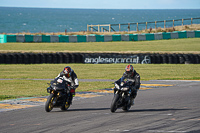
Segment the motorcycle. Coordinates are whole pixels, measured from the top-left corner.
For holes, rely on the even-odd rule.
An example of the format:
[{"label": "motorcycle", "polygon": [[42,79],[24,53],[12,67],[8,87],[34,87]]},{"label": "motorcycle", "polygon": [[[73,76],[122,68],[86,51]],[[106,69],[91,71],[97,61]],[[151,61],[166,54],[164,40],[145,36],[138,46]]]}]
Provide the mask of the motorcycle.
[{"label": "motorcycle", "polygon": [[51,85],[47,88],[47,92],[50,93],[49,97],[48,97],[46,102],[45,104],[45,108],[46,112],[50,112],[54,107],[59,107],[62,109],[60,110],[66,111],[70,106],[72,100],[72,96],[70,92],[71,92],[72,89],[70,87],[70,82],[69,82],[65,80],[62,77],[58,78],[57,78],[49,82],[48,85]]},{"label": "motorcycle", "polygon": [[131,108],[131,86],[130,88],[131,81],[124,81],[120,83],[118,82],[113,83],[115,84],[114,92],[114,96],[112,101],[111,106],[110,108],[111,112],[115,112],[117,109],[118,108],[122,108],[122,110],[127,111]]}]

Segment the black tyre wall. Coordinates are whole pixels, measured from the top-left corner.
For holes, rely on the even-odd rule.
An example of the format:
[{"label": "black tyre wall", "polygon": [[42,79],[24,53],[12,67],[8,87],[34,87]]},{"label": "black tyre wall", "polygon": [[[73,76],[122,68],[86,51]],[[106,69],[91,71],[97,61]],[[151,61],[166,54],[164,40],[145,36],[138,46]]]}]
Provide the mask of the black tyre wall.
[{"label": "black tyre wall", "polygon": [[114,57],[123,58],[132,55],[141,57],[148,56],[151,58],[151,63],[154,64],[186,64],[190,63],[195,64],[200,64],[200,55],[198,54],[128,54],[110,53],[0,53],[0,64],[32,64],[51,63],[57,64],[60,63],[84,63],[85,57],[91,58],[98,57],[105,58]]}]

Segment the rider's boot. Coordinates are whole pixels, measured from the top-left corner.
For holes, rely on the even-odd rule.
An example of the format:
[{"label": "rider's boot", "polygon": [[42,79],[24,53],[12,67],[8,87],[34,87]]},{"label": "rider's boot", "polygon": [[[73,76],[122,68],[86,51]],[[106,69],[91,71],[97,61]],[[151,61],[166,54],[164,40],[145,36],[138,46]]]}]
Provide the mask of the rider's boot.
[{"label": "rider's boot", "polygon": [[131,105],[134,105],[134,99],[135,99],[137,95],[137,91],[136,91],[132,93],[131,101]]},{"label": "rider's boot", "polygon": [[131,105],[134,105],[134,98],[131,98],[130,103],[131,101]]},{"label": "rider's boot", "polygon": [[71,89],[70,92],[71,93],[70,100],[70,104],[72,104],[73,97],[75,96],[75,89]]},{"label": "rider's boot", "polygon": [[72,105],[73,96],[70,96],[69,101],[69,105]]}]

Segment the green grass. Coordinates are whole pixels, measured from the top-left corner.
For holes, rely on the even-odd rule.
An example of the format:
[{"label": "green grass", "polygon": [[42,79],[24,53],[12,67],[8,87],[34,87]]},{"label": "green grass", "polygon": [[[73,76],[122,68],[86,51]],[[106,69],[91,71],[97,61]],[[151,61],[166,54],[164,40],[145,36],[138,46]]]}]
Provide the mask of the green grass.
[{"label": "green grass", "polygon": [[[58,74],[67,64],[36,64],[34,65],[0,65],[0,71],[1,73],[0,78],[11,79],[14,80],[0,80],[0,99],[5,99],[19,97],[25,97],[44,96],[49,94],[46,92],[47,84],[50,80],[29,80],[32,79],[51,79],[55,78]],[[200,80],[200,64],[141,64],[134,64],[133,66],[140,75],[142,81],[146,80],[169,79],[192,80]],[[79,79],[112,79],[116,80],[121,77],[127,64],[68,64],[74,69],[77,74]],[[101,89],[113,87],[112,82],[80,82],[80,85],[77,91],[87,91],[97,89]]]},{"label": "green grass", "polygon": [[76,43],[10,43],[0,44],[0,48],[2,52],[184,52],[188,53],[195,52],[199,53],[200,49],[200,44],[199,46],[200,38],[188,38],[186,39],[174,39],[166,40],[146,41],[126,42],[96,42]]},{"label": "green grass", "polygon": [[[13,79],[51,79],[55,78],[58,74],[60,72],[61,72],[66,65],[70,65],[75,71],[77,74],[79,79],[118,79],[123,73],[127,64],[28,64],[30,65],[15,64],[9,65],[11,64],[7,65],[0,65],[0,69],[1,73],[0,78]],[[141,76],[142,81],[143,80],[162,79],[172,79],[170,78],[179,79],[200,79],[200,64],[133,64],[134,67]]]}]

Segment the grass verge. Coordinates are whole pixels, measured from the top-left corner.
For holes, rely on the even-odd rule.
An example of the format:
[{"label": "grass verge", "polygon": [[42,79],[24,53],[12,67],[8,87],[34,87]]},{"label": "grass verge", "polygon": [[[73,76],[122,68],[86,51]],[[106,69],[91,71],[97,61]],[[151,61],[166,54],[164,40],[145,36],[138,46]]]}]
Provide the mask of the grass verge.
[{"label": "grass verge", "polygon": [[[48,64],[16,65],[0,65],[0,69],[1,73],[0,78],[3,79],[13,79],[11,80],[0,80],[0,100],[12,98],[25,97],[44,96],[48,95],[46,88],[48,87],[47,82],[56,77],[62,70],[66,65],[70,65],[74,69],[77,74],[79,79],[112,79],[116,80],[121,77],[127,64]],[[200,80],[200,64],[133,64],[134,68],[140,75],[142,80],[164,80],[168,79],[189,80]],[[87,91],[91,90],[109,88],[113,86],[111,82],[80,82],[80,85],[77,91]],[[31,79],[50,79],[48,80],[29,80]]]}]

